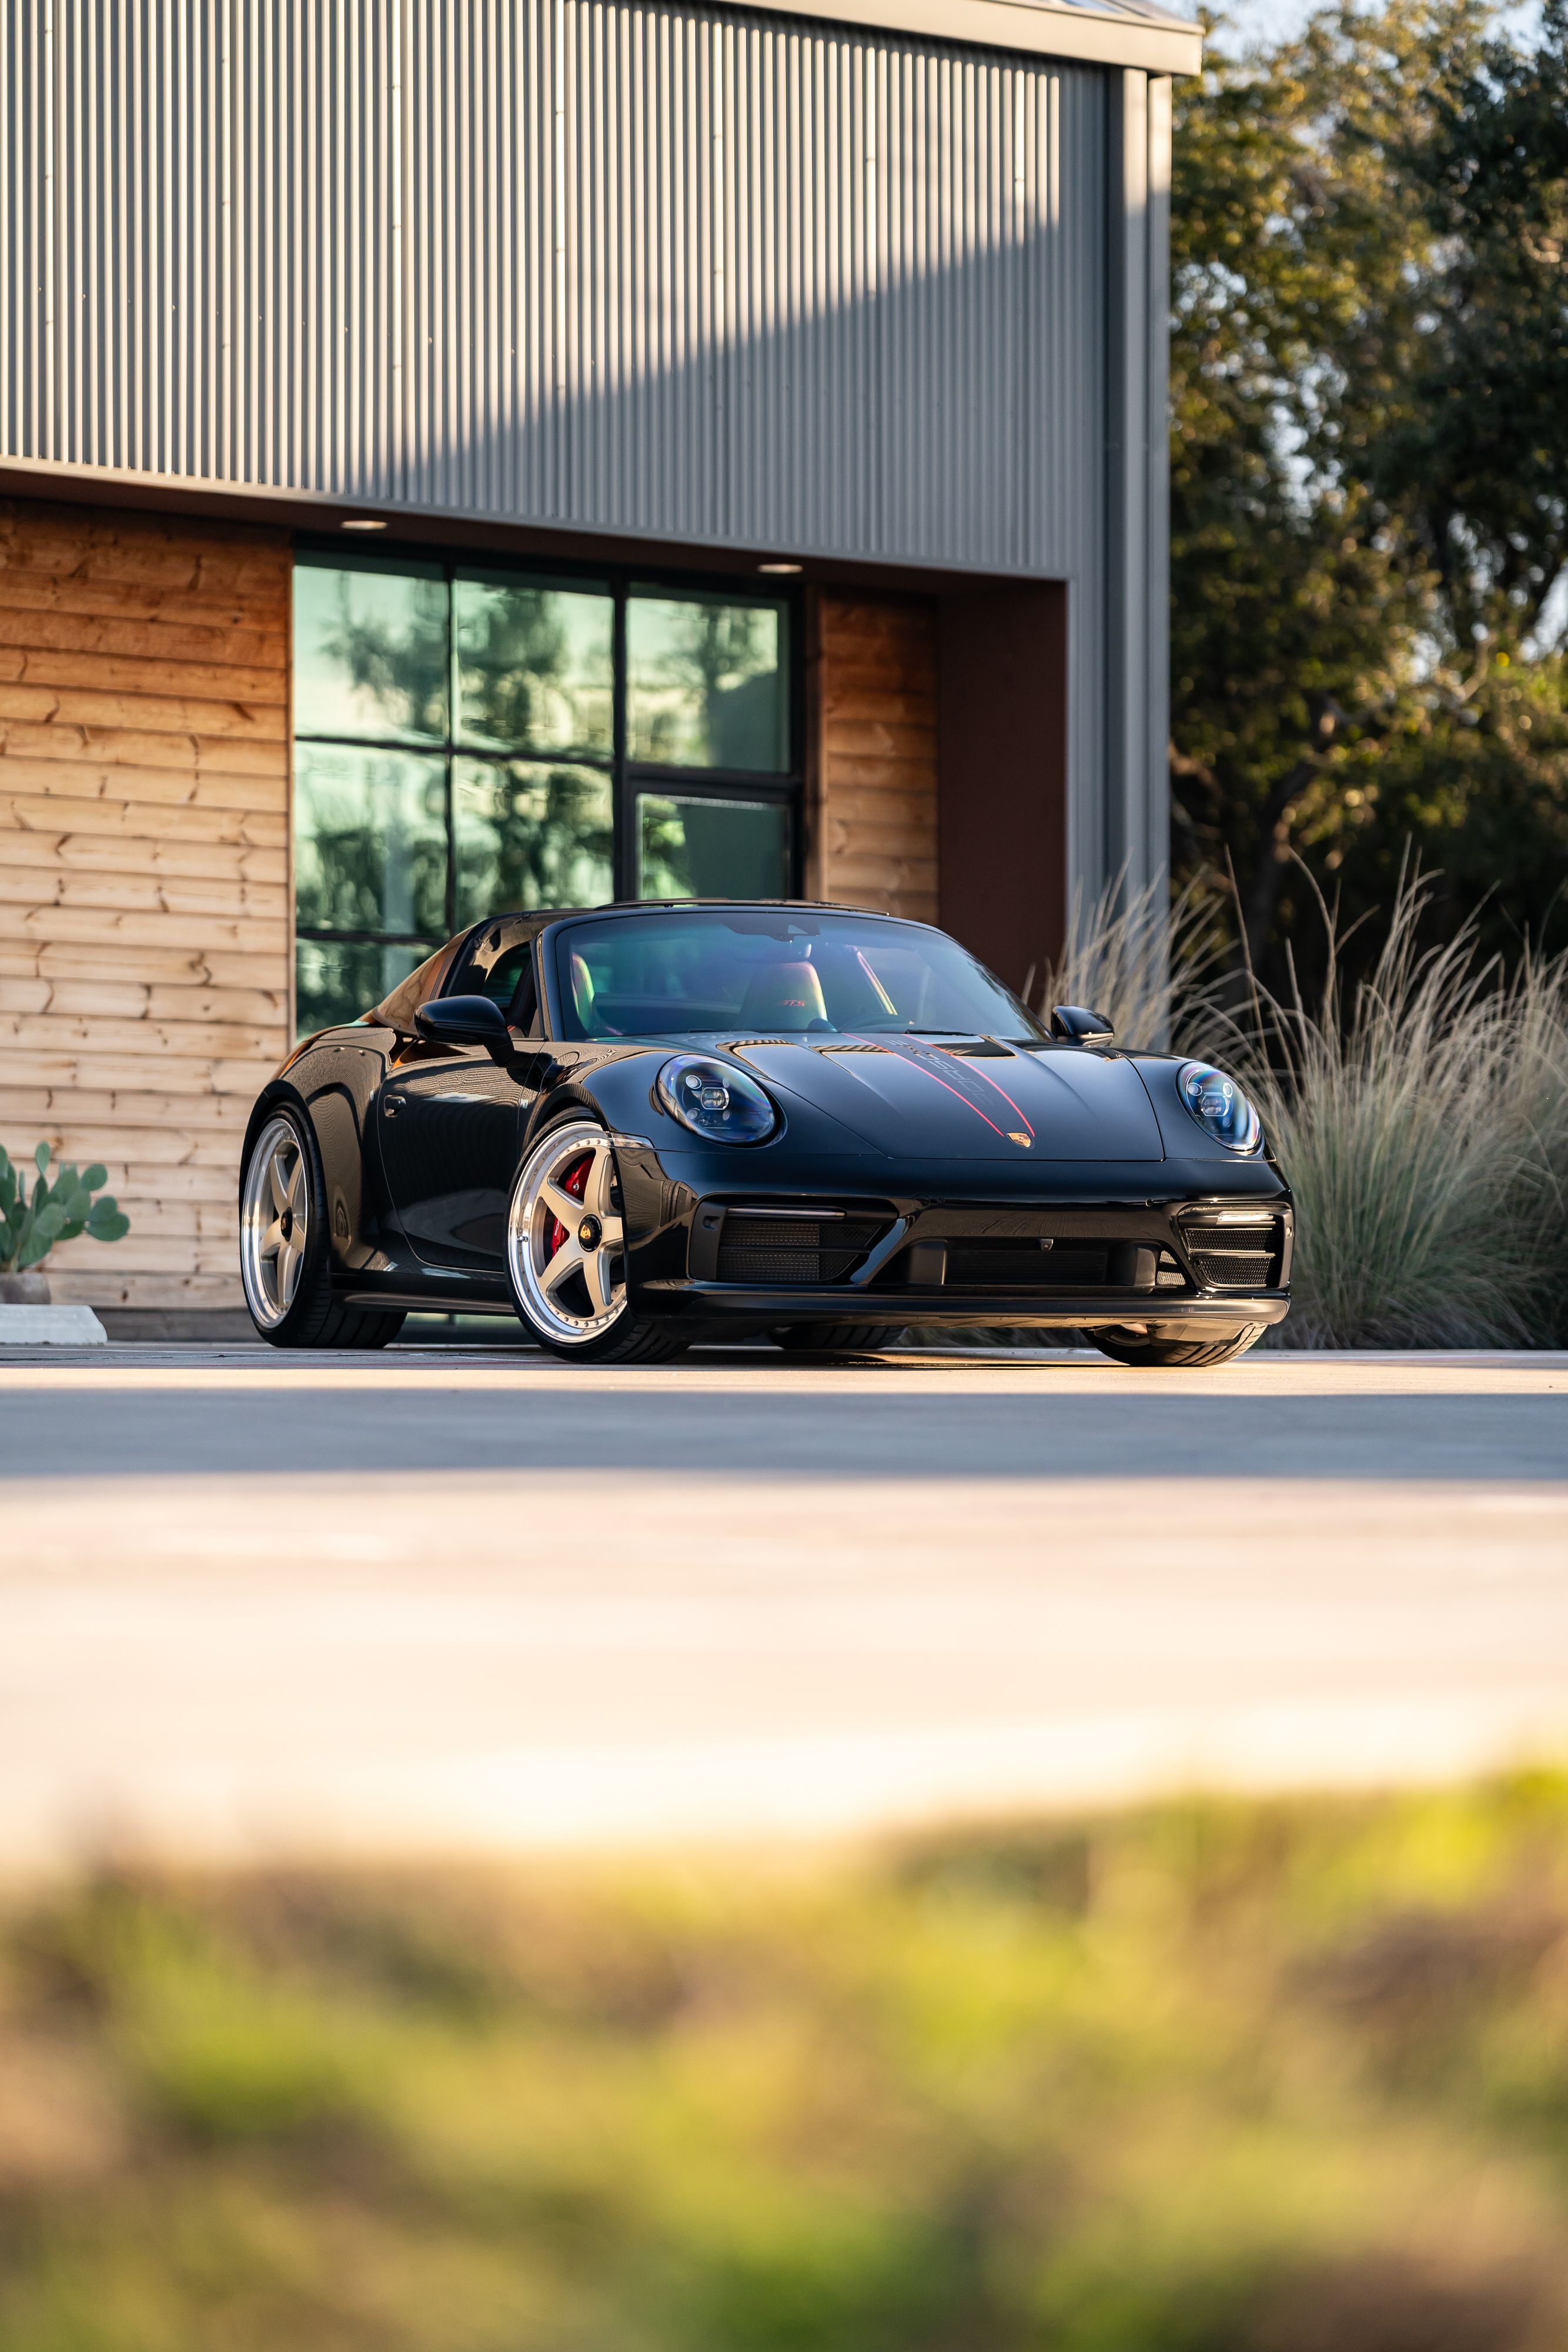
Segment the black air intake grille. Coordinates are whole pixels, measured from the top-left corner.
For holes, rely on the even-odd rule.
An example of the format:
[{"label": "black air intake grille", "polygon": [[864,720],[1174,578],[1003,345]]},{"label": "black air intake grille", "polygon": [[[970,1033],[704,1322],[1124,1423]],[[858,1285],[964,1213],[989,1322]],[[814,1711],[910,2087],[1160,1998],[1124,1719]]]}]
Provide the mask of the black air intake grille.
[{"label": "black air intake grille", "polygon": [[1197,1277],[1206,1287],[1254,1290],[1274,1287],[1278,1281],[1280,1235],[1276,1221],[1270,1220],[1253,1225],[1185,1225],[1182,1237]]},{"label": "black air intake grille", "polygon": [[1045,1250],[1038,1241],[969,1239],[947,1243],[946,1285],[956,1289],[1058,1289],[1087,1291],[1107,1286],[1110,1244],[1060,1240]]},{"label": "black air intake grille", "polygon": [[873,1218],[812,1219],[732,1213],[726,1221],[717,1256],[716,1277],[719,1281],[758,1285],[829,1285],[842,1280],[873,1245],[884,1225]]}]

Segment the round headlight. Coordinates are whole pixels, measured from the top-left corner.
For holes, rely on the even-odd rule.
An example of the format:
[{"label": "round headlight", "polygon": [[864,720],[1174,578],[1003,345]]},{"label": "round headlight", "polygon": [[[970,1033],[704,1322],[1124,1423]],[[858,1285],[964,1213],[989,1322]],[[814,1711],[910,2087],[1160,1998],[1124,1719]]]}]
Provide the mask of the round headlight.
[{"label": "round headlight", "polygon": [[665,1110],[704,1139],[748,1144],[765,1141],[779,1125],[776,1108],[760,1086],[745,1072],[711,1058],[684,1054],[666,1063],[658,1074],[657,1094]]},{"label": "round headlight", "polygon": [[1177,1088],[1184,1105],[1204,1130],[1228,1149],[1239,1154],[1256,1151],[1261,1138],[1261,1126],[1256,1110],[1236,1082],[1213,1066],[1192,1061],[1183,1066],[1177,1075]]}]

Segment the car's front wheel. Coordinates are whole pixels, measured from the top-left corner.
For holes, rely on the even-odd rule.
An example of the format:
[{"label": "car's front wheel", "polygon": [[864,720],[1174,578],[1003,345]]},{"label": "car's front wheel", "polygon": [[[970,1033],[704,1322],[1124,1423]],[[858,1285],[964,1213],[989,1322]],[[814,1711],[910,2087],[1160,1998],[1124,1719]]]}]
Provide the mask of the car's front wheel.
[{"label": "car's front wheel", "polygon": [[515,1182],[507,1218],[507,1265],[516,1310],[524,1326],[543,1347],[564,1358],[598,1364],[662,1361],[681,1352],[687,1341],[633,1311],[627,1288],[622,1197],[613,1150],[607,1132],[591,1118],[579,1116],[549,1128],[528,1153]]},{"label": "car's front wheel", "polygon": [[1254,1346],[1262,1338],[1266,1325],[1254,1324],[1201,1339],[1179,1339],[1154,1337],[1118,1326],[1090,1329],[1087,1335],[1097,1349],[1118,1362],[1133,1367],[1161,1368],[1209,1368],[1231,1361]]},{"label": "car's front wheel", "polygon": [[382,1348],[397,1336],[404,1319],[403,1312],[357,1308],[333,1297],[330,1280],[329,1228],[324,1181],[313,1131],[304,1113],[281,1106],[264,1122],[245,1161],[240,1201],[240,1251],[242,1283],[251,1320],[262,1339],[277,1347]]}]

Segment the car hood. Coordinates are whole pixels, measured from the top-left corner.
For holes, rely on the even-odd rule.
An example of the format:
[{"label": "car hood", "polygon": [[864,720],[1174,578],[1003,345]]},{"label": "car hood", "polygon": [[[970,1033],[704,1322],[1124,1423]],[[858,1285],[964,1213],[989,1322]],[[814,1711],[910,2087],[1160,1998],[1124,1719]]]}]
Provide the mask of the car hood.
[{"label": "car hood", "polygon": [[856,1038],[837,1035],[820,1040],[726,1040],[727,1049],[783,1096],[800,1096],[889,1156],[1021,1163],[1026,1154],[1036,1160],[1160,1160],[1164,1156],[1159,1125],[1136,1068],[1126,1060],[1071,1047],[1021,1052],[989,1039],[947,1040],[939,1045],[905,1035]]}]

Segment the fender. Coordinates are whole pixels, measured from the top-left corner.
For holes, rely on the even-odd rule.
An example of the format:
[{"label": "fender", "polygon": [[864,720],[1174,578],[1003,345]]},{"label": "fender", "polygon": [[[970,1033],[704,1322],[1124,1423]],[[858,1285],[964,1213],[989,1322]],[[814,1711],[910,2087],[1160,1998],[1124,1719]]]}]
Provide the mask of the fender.
[{"label": "fender", "polygon": [[603,1123],[605,1116],[601,1108],[580,1081],[573,1078],[563,1081],[538,1097],[525,1125],[518,1164],[519,1169],[540,1135],[547,1129],[569,1115],[586,1114]]},{"label": "fender", "polygon": [[[243,1194],[244,1176],[256,1136],[276,1106],[283,1102],[299,1113],[309,1125],[319,1154],[320,1139],[308,1104],[296,1087],[285,1078],[280,1071],[264,1087],[252,1109],[244,1135],[239,1160],[237,1192]],[[297,1055],[283,1066],[284,1069],[290,1068]]]}]

